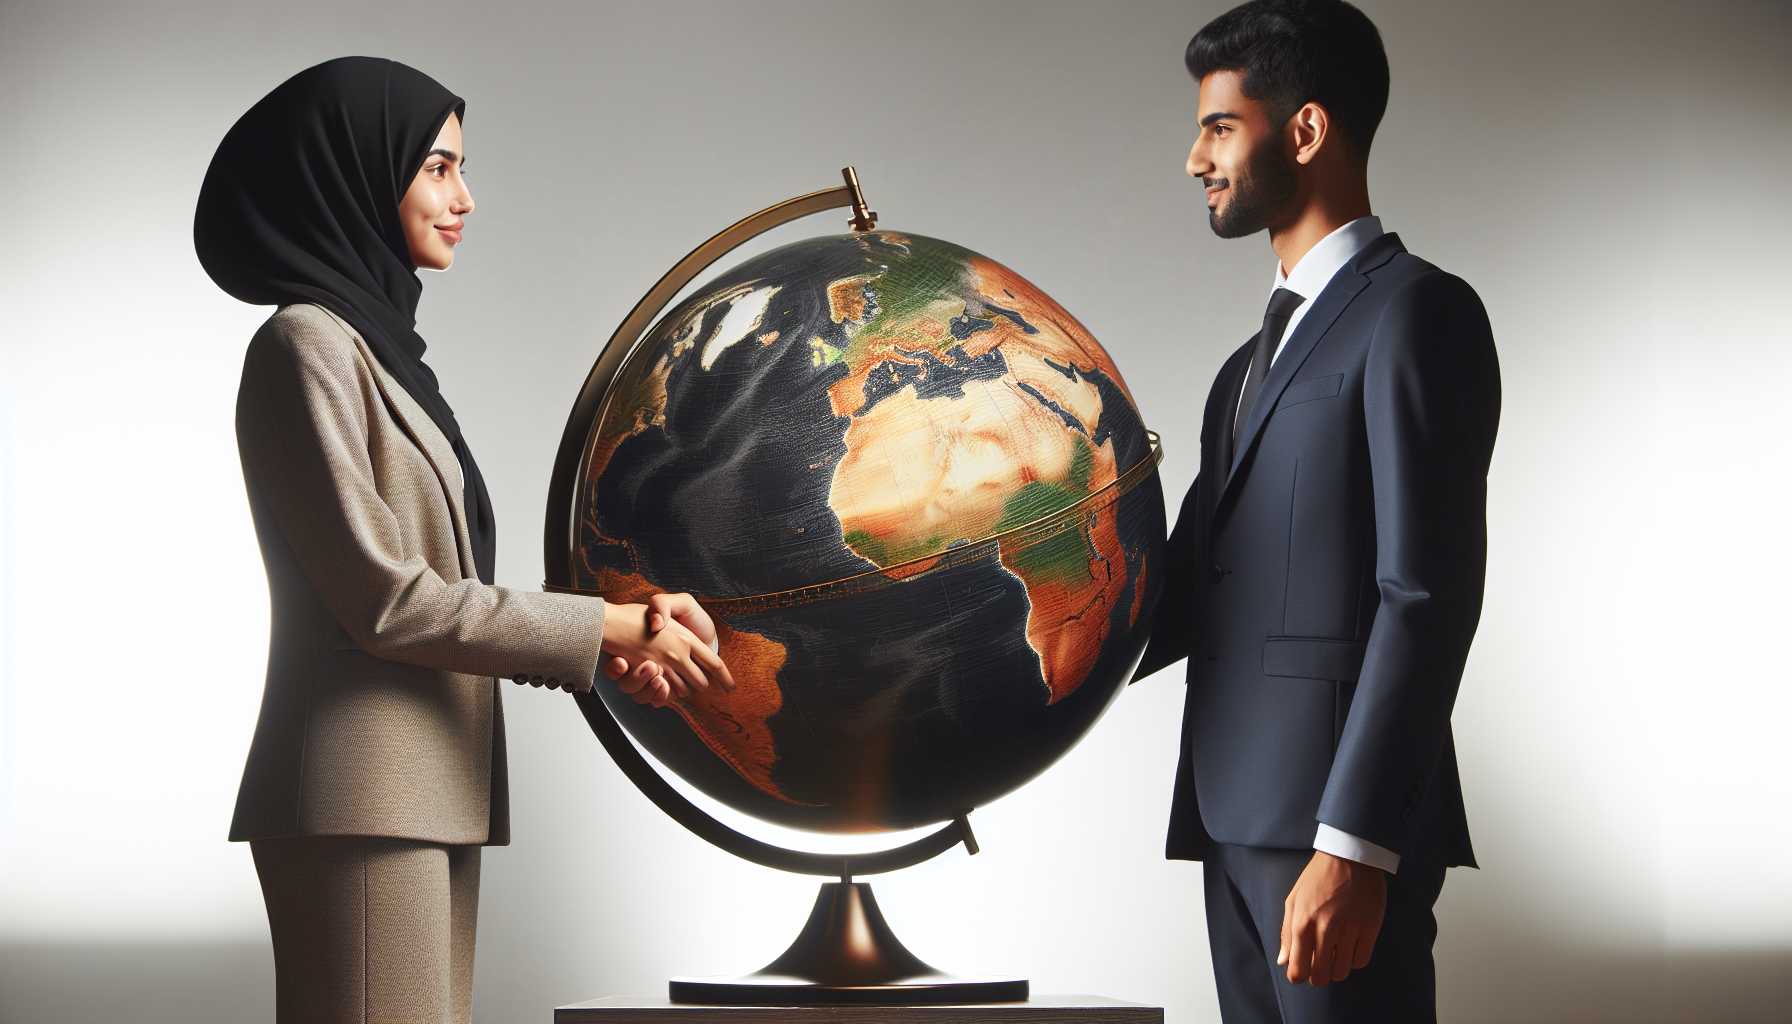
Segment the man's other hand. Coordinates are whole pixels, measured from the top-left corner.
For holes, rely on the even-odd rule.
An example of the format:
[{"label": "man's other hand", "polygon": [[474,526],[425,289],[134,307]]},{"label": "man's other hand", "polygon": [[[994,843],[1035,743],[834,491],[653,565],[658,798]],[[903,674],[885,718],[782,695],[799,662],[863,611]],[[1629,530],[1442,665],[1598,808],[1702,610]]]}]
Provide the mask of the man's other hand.
[{"label": "man's other hand", "polygon": [[1351,970],[1367,968],[1386,910],[1387,874],[1380,869],[1317,850],[1286,898],[1277,965],[1285,964],[1288,981],[1319,986],[1345,979]]}]

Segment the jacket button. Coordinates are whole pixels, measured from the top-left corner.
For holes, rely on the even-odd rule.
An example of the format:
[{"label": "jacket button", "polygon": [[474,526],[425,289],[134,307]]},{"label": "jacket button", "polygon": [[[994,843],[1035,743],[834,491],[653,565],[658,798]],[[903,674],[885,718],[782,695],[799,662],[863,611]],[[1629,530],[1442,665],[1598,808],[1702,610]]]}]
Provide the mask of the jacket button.
[{"label": "jacket button", "polygon": [[1211,566],[1210,573],[1212,582],[1217,583],[1221,582],[1224,576],[1228,575],[1233,571],[1216,563]]},{"label": "jacket button", "polygon": [[528,679],[527,675],[523,674],[518,674],[511,677],[513,682],[520,684],[527,683]]},{"label": "jacket button", "polygon": [[546,681],[547,683],[555,685],[559,685],[559,680],[555,677],[548,677]]}]

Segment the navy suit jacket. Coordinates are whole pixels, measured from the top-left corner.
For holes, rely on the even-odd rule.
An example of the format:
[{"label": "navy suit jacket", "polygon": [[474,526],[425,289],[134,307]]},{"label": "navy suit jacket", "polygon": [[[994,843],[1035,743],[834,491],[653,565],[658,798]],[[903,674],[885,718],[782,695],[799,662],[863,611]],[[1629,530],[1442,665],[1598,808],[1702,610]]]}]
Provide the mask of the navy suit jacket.
[{"label": "navy suit jacket", "polygon": [[1486,556],[1485,483],[1501,405],[1498,363],[1485,309],[1465,281],[1413,256],[1391,232],[1371,241],[1321,290],[1271,366],[1255,406],[1240,425],[1232,463],[1221,462],[1254,339],[1223,364],[1204,406],[1200,468],[1169,537],[1167,582],[1135,681],[1182,658],[1189,659],[1181,744],[1166,855],[1200,860],[1214,842],[1277,848],[1311,848],[1318,821],[1390,849],[1407,861],[1474,865],[1451,734],[1450,714],[1482,605]]}]

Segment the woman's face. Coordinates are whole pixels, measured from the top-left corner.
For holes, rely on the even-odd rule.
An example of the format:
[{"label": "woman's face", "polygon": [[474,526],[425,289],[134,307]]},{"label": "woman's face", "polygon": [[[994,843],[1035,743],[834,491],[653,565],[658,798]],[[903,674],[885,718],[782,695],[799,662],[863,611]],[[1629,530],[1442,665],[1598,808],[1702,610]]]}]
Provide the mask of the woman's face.
[{"label": "woman's face", "polygon": [[461,241],[465,215],[473,211],[474,203],[464,178],[464,145],[461,124],[457,114],[451,113],[402,199],[399,208],[401,223],[412,260],[418,268],[446,270],[454,263],[454,249]]}]

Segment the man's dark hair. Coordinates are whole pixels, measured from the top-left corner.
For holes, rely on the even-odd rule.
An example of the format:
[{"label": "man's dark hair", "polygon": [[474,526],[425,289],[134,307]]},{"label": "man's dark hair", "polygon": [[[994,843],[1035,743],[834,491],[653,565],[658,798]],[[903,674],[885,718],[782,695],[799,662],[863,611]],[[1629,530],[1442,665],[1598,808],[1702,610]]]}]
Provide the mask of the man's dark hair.
[{"label": "man's dark hair", "polygon": [[1277,127],[1309,100],[1326,108],[1360,159],[1366,162],[1371,141],[1385,111],[1389,92],[1389,69],[1381,37],[1371,20],[1354,6],[1342,0],[1251,0],[1217,17],[1198,31],[1188,44],[1184,62],[1197,81],[1216,70],[1242,71],[1245,95],[1266,105]]}]

